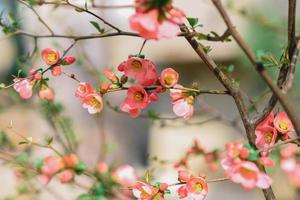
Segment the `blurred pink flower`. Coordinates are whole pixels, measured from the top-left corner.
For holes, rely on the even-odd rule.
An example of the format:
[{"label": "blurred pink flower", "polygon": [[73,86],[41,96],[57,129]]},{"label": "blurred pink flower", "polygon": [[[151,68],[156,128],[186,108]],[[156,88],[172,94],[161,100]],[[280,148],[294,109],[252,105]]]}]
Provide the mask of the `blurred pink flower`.
[{"label": "blurred pink flower", "polygon": [[161,75],[159,79],[159,80],[162,86],[166,87],[167,88],[173,87],[173,86],[177,84],[179,78],[179,74],[173,69],[171,68],[166,68],[168,69],[164,69],[161,73]]},{"label": "blurred pink flower", "polygon": [[[275,144],[278,134],[276,129],[272,126],[267,125],[263,126],[258,126],[255,131],[256,138],[255,143],[257,148],[266,148],[271,146]],[[271,149],[263,152],[261,152],[264,156],[268,155],[271,151]]]},{"label": "blurred pink flower", "polygon": [[86,95],[94,92],[94,88],[93,87],[90,83],[84,82],[80,82],[78,86],[76,91],[75,96],[80,98],[84,98]]},{"label": "blurred pink flower", "polygon": [[59,76],[62,74],[62,70],[61,66],[57,65],[55,66],[51,69],[51,73],[54,77],[58,77]]},{"label": "blurred pink flower", "polygon": [[74,172],[71,170],[65,170],[59,175],[59,179],[61,183],[67,183],[73,180],[74,176]]},{"label": "blurred pink flower", "polygon": [[95,114],[101,112],[103,108],[103,101],[101,95],[97,93],[89,93],[83,97],[83,108],[86,108],[90,114]]},{"label": "blurred pink flower", "polygon": [[137,182],[137,177],[134,168],[132,166],[125,164],[123,165],[121,165],[115,169],[112,175],[114,180],[121,185],[126,187],[130,187],[136,184]]},{"label": "blurred pink flower", "polygon": [[25,99],[29,99],[32,95],[33,92],[32,91],[33,86],[34,82],[32,82],[27,79],[22,80],[16,79],[15,78],[14,83],[15,81],[14,88],[19,94],[21,98]]},{"label": "blurred pink flower", "polygon": [[39,97],[42,99],[49,100],[53,100],[55,96],[53,90],[51,88],[47,87],[46,88],[42,88],[39,92]]},{"label": "blurred pink flower", "polygon": [[182,118],[187,119],[189,118],[193,115],[194,111],[194,107],[193,105],[194,101],[194,97],[192,96],[190,96],[184,99],[181,99],[173,103],[173,110],[176,115],[180,117],[184,117]]}]

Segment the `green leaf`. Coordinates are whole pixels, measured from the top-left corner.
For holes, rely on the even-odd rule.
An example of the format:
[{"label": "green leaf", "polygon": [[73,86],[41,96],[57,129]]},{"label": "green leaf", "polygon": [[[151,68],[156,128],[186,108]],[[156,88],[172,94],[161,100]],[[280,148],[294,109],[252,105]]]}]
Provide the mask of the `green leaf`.
[{"label": "green leaf", "polygon": [[44,160],[42,159],[37,159],[34,164],[34,166],[39,172],[44,164]]},{"label": "green leaf", "polygon": [[103,34],[105,30],[105,29],[100,27],[100,26],[97,22],[93,21],[90,21],[91,24],[96,28],[99,33]]},{"label": "green leaf", "polygon": [[26,164],[29,162],[29,158],[27,154],[26,153],[22,153],[20,154],[17,156],[16,156],[15,160],[17,163],[21,165]]},{"label": "green leaf", "polygon": [[229,74],[230,73],[234,72],[235,68],[236,67],[232,64],[231,64],[227,66],[226,70]]},{"label": "green leaf", "polygon": [[199,19],[198,18],[188,17],[187,16],[187,20],[191,26],[192,27],[194,28],[195,27],[198,25]]},{"label": "green leaf", "polygon": [[48,146],[51,145],[53,141],[53,137],[51,137],[47,139],[47,144]]},{"label": "green leaf", "polygon": [[85,169],[87,169],[87,165],[85,163],[81,162],[78,162],[80,163],[76,165],[74,171],[75,169],[75,173],[78,175],[82,174]]},{"label": "green leaf", "polygon": [[82,8],[77,7],[76,6],[75,11],[80,12],[84,12],[84,9]]},{"label": "green leaf", "polygon": [[5,89],[6,85],[4,83],[0,83],[0,90]]},{"label": "green leaf", "polygon": [[20,141],[18,144],[21,145],[30,143],[27,141]]},{"label": "green leaf", "polygon": [[152,178],[151,174],[149,170],[147,170],[144,175],[144,178],[145,182],[149,183],[150,182]]}]

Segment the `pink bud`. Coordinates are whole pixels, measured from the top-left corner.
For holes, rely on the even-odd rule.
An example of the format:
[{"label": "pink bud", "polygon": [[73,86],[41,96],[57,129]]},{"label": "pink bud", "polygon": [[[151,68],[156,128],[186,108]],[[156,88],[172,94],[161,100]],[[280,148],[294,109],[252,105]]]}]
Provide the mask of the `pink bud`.
[{"label": "pink bud", "polygon": [[59,177],[61,183],[67,183],[71,181],[72,179],[73,181],[74,176],[74,172],[71,170],[66,170],[64,171],[63,171]]},{"label": "pink bud", "polygon": [[119,82],[119,80],[115,73],[111,71],[106,69],[107,70],[103,70],[105,71],[103,72],[106,77],[113,83],[115,84]]},{"label": "pink bud", "polygon": [[68,155],[63,157],[63,161],[66,167],[70,168],[74,168],[79,162],[79,158],[76,156],[78,155],[72,154]]},{"label": "pink bud", "polygon": [[99,174],[107,173],[109,168],[108,169],[108,165],[106,163],[102,162],[98,163],[98,164],[96,168],[97,172],[101,173]]},{"label": "pink bud", "polygon": [[62,73],[62,68],[61,67],[57,65],[58,66],[54,66],[51,70],[51,74],[55,77],[57,77],[61,75]]},{"label": "pink bud", "polygon": [[153,101],[158,101],[158,95],[155,93],[151,93],[149,96],[150,100]]},{"label": "pink bud", "polygon": [[48,87],[44,88],[42,88],[39,92],[39,96],[41,99],[48,100],[53,100],[55,96],[54,97],[54,93],[53,90]]},{"label": "pink bud", "polygon": [[249,155],[249,153],[248,149],[244,148],[242,148],[240,152],[240,157],[244,159],[247,159]]},{"label": "pink bud", "polygon": [[67,56],[69,57],[64,58],[63,63],[62,61],[63,65],[68,65],[73,64],[76,60],[76,58],[72,56]]},{"label": "pink bud", "polygon": [[189,171],[185,170],[179,170],[178,173],[178,178],[180,182],[186,182],[190,179],[191,175]]},{"label": "pink bud", "polygon": [[159,187],[160,190],[163,191],[167,190],[169,185],[166,183],[161,183]]}]

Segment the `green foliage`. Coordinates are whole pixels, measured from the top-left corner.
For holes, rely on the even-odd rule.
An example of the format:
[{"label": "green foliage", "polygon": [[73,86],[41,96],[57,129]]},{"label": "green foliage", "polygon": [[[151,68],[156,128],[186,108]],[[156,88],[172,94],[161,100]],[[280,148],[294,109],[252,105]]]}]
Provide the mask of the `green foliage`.
[{"label": "green foliage", "polygon": [[28,154],[23,152],[23,153],[20,154],[15,157],[16,164],[17,163],[21,165],[24,165],[28,163],[29,162],[29,158]]},{"label": "green foliage", "polygon": [[188,17],[187,16],[187,20],[189,24],[192,28],[200,27],[204,26],[203,25],[199,23],[199,19],[198,18]]},{"label": "green foliage", "polygon": [[2,30],[4,34],[7,34],[16,32],[19,28],[19,23],[15,17],[12,13],[9,13],[7,17],[4,16],[4,12],[3,10],[0,14],[0,27],[2,27]]},{"label": "green foliage", "polygon": [[90,21],[91,24],[96,28],[99,33],[103,34],[105,31],[105,29],[100,27],[100,26],[97,22],[93,21]]},{"label": "green foliage", "polygon": [[32,6],[38,5],[40,2],[40,0],[26,0],[27,3]]},{"label": "green foliage", "polygon": [[75,167],[75,169],[74,170],[77,175],[81,175],[84,171],[86,168],[87,170],[87,165],[85,163],[81,162],[79,162]]}]

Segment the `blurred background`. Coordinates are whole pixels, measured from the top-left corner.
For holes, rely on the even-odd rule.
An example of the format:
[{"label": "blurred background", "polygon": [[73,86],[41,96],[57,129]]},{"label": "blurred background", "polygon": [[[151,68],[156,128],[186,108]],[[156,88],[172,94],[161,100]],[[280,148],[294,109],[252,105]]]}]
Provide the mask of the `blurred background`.
[{"label": "blurred background", "polygon": [[[194,139],[198,139],[207,149],[224,148],[224,144],[235,139],[245,139],[244,129],[241,128],[237,110],[231,98],[227,96],[216,96],[202,95],[196,102],[196,115],[191,121],[195,123],[188,124],[180,120],[170,121],[166,120],[132,119],[126,115],[116,112],[107,106],[101,114],[96,116],[88,114],[74,94],[78,83],[63,76],[54,79],[49,76],[51,87],[55,90],[57,106],[60,110],[58,114],[49,112],[49,105],[41,104],[37,97],[25,102],[20,100],[14,91],[8,90],[0,93],[0,129],[4,131],[12,121],[14,129],[39,141],[58,132],[71,136],[76,135],[76,139],[80,144],[77,149],[79,156],[91,166],[104,159],[108,162],[129,163],[142,171],[148,168],[154,169],[155,179],[162,181],[176,181],[176,173],[169,164],[162,165],[150,159],[157,156],[159,160],[175,161],[181,158]],[[287,12],[287,1],[277,0],[248,0],[238,1],[224,1],[235,25],[259,56],[272,54],[279,59],[286,46]],[[65,72],[76,75],[79,80],[90,82],[97,86],[103,77],[101,71],[107,68],[114,69],[131,54],[137,54],[143,42],[141,38],[114,37],[102,39],[80,41],[68,54],[79,58],[75,65],[66,67]],[[216,79],[193,51],[184,38],[175,38],[170,40],[148,41],[143,51],[147,58],[153,60],[160,69],[174,67],[180,73],[180,83],[189,86],[196,85],[203,89],[223,89]],[[269,94],[267,88],[234,42],[207,42],[202,43],[212,47],[210,54],[218,64],[225,67],[235,66],[229,73],[259,105],[263,105]],[[24,73],[33,67],[43,67],[39,54],[28,60],[28,57],[35,47],[33,38],[19,37],[7,38],[3,34],[0,43],[0,82],[8,83],[12,81],[12,74]],[[95,33],[95,28],[88,22],[97,20],[91,16],[63,6],[44,5],[34,7],[56,34],[87,35]],[[4,166],[0,168],[0,199],[11,196],[15,199],[73,199],[83,191],[75,187],[63,186],[58,182],[52,181],[38,197],[18,197],[14,196],[18,181],[10,167]],[[215,32],[221,35],[227,29],[210,0],[176,0],[174,4],[184,10],[188,17],[197,17],[203,26],[199,30],[204,33]],[[36,34],[47,34],[47,30],[41,24],[32,11],[14,0],[0,0],[0,10],[4,10],[4,17],[9,12],[13,13],[21,24],[22,30]],[[208,199],[264,199],[260,190],[245,192],[239,185],[227,183],[211,184]],[[128,30],[128,19],[135,11],[131,8],[100,10],[95,8],[93,11],[122,29]],[[269,171],[274,180],[274,190],[279,199],[291,199],[295,194],[280,170],[273,168]],[[59,49],[61,52],[73,42],[67,39],[49,38],[37,40],[37,51],[47,47]],[[150,109],[166,117],[173,117],[172,108],[168,95],[161,95],[159,102],[152,105]],[[96,5],[133,5],[133,0],[95,0]],[[121,92],[108,95],[105,99],[115,106],[120,105],[126,94]],[[192,164],[195,173],[207,170],[203,160],[195,159]],[[296,86],[290,93],[296,104],[299,99],[299,91],[300,81],[296,79]],[[46,150],[39,150],[33,153],[33,158],[51,154]],[[221,169],[218,173],[206,172],[209,178],[223,177]],[[270,66],[270,70],[276,78],[278,66]],[[84,6],[84,0],[72,0],[71,2]],[[54,114],[61,121],[60,125],[53,118]],[[58,197],[53,197],[53,190],[57,190]],[[198,123],[208,119],[213,119],[206,123]]]}]

